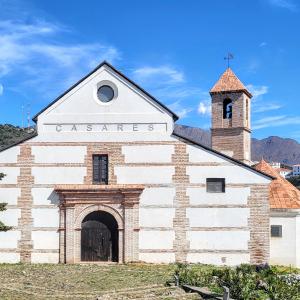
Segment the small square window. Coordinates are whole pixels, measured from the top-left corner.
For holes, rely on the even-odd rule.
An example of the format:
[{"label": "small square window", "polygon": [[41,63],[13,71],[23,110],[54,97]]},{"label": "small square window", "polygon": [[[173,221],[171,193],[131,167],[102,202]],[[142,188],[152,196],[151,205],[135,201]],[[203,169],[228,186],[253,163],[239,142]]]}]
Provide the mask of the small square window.
[{"label": "small square window", "polygon": [[271,237],[282,237],[282,225],[271,225]]},{"label": "small square window", "polygon": [[225,193],[225,178],[207,178],[206,181],[206,191],[210,193]]}]

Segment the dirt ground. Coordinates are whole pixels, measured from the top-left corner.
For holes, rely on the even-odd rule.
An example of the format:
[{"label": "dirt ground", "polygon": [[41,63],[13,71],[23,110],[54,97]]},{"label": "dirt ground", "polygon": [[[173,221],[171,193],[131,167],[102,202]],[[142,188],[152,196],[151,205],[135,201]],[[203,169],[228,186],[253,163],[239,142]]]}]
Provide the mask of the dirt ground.
[{"label": "dirt ground", "polygon": [[25,299],[93,299],[101,300],[116,299],[120,300],[133,299],[162,299],[166,300],[173,299],[199,299],[199,296],[192,294],[186,294],[179,288],[165,286],[166,281],[172,279],[173,265],[147,265],[141,264],[119,265],[97,265],[93,264],[79,265],[26,264],[17,264],[13,265],[5,264],[0,264],[0,299],[14,299],[12,300]]}]

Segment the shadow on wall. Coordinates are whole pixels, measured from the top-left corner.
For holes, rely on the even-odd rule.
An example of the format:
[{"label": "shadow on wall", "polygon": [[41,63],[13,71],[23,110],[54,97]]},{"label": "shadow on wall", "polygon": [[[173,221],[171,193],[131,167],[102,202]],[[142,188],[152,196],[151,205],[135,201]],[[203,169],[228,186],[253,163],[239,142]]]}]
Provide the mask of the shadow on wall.
[{"label": "shadow on wall", "polygon": [[53,190],[47,199],[48,200],[49,200],[51,204],[58,205],[59,203],[59,197],[57,193]]}]

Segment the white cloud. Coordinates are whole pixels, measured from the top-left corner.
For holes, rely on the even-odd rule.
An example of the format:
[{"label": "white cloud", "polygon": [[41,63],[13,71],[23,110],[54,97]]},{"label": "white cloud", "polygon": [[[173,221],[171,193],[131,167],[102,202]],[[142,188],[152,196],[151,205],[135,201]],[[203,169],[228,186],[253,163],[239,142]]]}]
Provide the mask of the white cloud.
[{"label": "white cloud", "polygon": [[164,102],[172,102],[167,106],[176,113],[181,118],[188,117],[189,113],[196,109],[190,105],[191,101],[203,93],[203,91],[199,88],[190,86],[186,81],[184,72],[171,65],[159,65],[157,66],[145,66],[134,69],[131,73],[132,78],[152,93],[156,97],[160,99]]},{"label": "white cloud", "polygon": [[296,125],[300,124],[300,117],[294,117],[283,115],[279,115],[281,116],[277,116],[267,117],[257,120],[253,122],[253,129],[260,129],[264,128],[277,127],[289,125]]},{"label": "white cloud", "polygon": [[267,45],[267,43],[265,42],[261,42],[259,45],[259,47],[266,47]]},{"label": "white cloud", "polygon": [[246,86],[249,91],[250,91],[253,96],[253,98],[257,98],[263,95],[267,94],[269,89],[268,86],[263,85],[259,86],[260,85],[254,85],[250,84]]},{"label": "white cloud", "polygon": [[292,11],[296,11],[297,9],[297,5],[293,2],[295,1],[289,0],[268,0],[268,2],[272,5],[280,8],[284,8],[289,10]]},{"label": "white cloud", "polygon": [[249,62],[248,67],[248,72],[252,73],[256,73],[258,69],[259,69],[261,64],[259,60],[257,59],[253,59]]},{"label": "white cloud", "polygon": [[161,83],[168,84],[180,83],[184,81],[184,76],[183,72],[180,71],[171,66],[162,65],[162,66],[153,67],[149,66],[145,66],[140,68],[135,69],[132,73],[135,78],[138,78],[139,81],[146,82],[144,81],[150,82],[154,80],[155,81],[160,81]]},{"label": "white cloud", "polygon": [[209,100],[204,100],[200,101],[200,102],[198,106],[198,113],[201,115],[210,115],[211,113],[211,101]]},{"label": "white cloud", "polygon": [[70,34],[70,30],[62,26],[44,21],[36,20],[31,22],[10,20],[0,21],[0,77],[21,74],[23,77],[22,84],[30,85],[34,87],[36,91],[45,91],[44,85],[47,84],[47,92],[53,86],[56,92],[60,89],[66,88],[69,84],[73,83],[81,77],[83,73],[95,66],[100,62],[105,59],[112,62],[120,58],[120,53],[115,47],[99,43],[80,43],[76,44],[72,43],[58,42],[66,37],[65,35]]},{"label": "white cloud", "polygon": [[0,84],[0,97],[3,93],[4,89],[2,84]]},{"label": "white cloud", "polygon": [[255,105],[254,104],[253,111],[255,113],[259,113],[269,111],[277,110],[283,107],[282,105],[271,103],[263,103],[265,104]]},{"label": "white cloud", "polygon": [[176,113],[180,118],[184,118],[187,117],[188,114],[193,111],[193,108],[184,106],[182,104],[180,101],[177,101],[171,104],[167,106]]},{"label": "white cloud", "polygon": [[[161,87],[154,90],[155,94],[158,97],[172,99],[181,99],[194,97],[198,97],[202,94],[202,90],[198,88],[196,88],[186,85],[181,85],[179,86],[175,84],[167,84],[163,87]],[[149,84],[149,88],[151,89],[151,87]]]}]

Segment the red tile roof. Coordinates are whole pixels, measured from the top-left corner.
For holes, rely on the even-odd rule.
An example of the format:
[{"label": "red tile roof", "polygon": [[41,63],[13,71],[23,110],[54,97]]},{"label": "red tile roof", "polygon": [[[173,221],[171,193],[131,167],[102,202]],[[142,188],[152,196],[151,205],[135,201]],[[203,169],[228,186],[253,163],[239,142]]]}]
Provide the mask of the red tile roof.
[{"label": "red tile roof", "polygon": [[271,182],[269,187],[270,191],[269,199],[270,203],[270,207],[274,209],[300,209],[300,191],[288,181],[284,178],[273,168],[265,161],[262,159],[258,164],[254,166],[255,169],[265,173],[276,178]]},{"label": "red tile roof", "polygon": [[210,91],[211,94],[219,93],[224,92],[236,92],[241,91],[245,92],[251,99],[252,95],[251,94],[244,85],[238,78],[230,68],[227,68],[225,72],[224,72],[216,83]]}]

